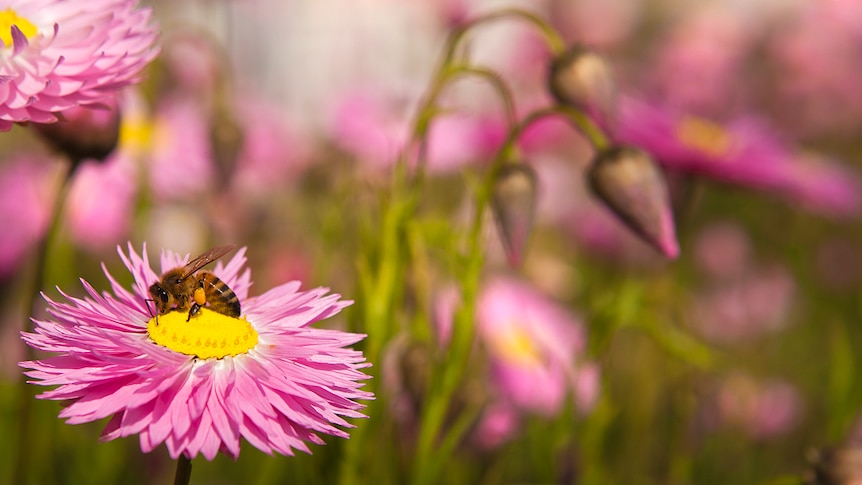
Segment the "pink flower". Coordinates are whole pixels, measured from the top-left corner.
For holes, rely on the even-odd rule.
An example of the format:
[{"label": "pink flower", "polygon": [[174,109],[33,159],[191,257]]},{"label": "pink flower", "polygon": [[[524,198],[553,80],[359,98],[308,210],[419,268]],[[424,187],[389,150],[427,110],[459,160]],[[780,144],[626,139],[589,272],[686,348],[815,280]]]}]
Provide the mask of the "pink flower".
[{"label": "pink flower", "polygon": [[48,226],[51,215],[51,210],[60,176],[59,165],[52,165],[47,159],[30,155],[20,155],[0,163],[0,225],[6,230],[0,231],[0,279],[8,276],[18,268],[26,254],[43,236]]},{"label": "pink flower", "polygon": [[129,233],[135,193],[137,189],[135,181],[135,167],[131,159],[122,152],[117,152],[102,163],[85,163],[78,170],[67,200],[67,216],[71,233],[74,239],[86,247],[96,250],[113,246]]},{"label": "pink flower", "polygon": [[703,176],[717,180],[781,194],[806,206],[831,215],[845,216],[857,213],[861,205],[858,176],[847,168],[822,160],[812,162],[810,157],[802,156],[762,124],[750,119],[740,119],[723,126],[708,120],[691,116],[663,107],[627,98],[621,103],[618,137],[623,142],[639,146],[652,154],[658,162],[671,169]]},{"label": "pink flower", "polygon": [[135,0],[94,0],[86,2],[71,2],[59,0],[11,0],[0,14],[0,25],[9,25],[8,30],[0,34],[4,46],[0,58],[0,130],[8,131],[14,122],[34,121],[40,123],[56,122],[58,113],[79,105],[98,103],[124,86],[137,82],[143,69],[159,52],[154,46],[157,28],[150,23],[151,12],[150,8],[137,8]]},{"label": "pink flower", "polygon": [[162,101],[157,111],[153,129],[152,149],[149,154],[149,169],[151,188],[159,200],[188,200],[206,191],[216,177],[208,124],[200,108],[193,100],[179,99],[174,97]]},{"label": "pink flower", "polygon": [[[593,409],[600,392],[600,368],[596,363],[583,360],[585,341],[584,329],[578,318],[527,283],[504,277],[497,277],[485,283],[477,302],[477,336],[488,357],[491,371],[488,388],[490,401],[484,410],[477,426],[474,438],[481,447],[493,448],[514,437],[520,428],[522,415],[531,414],[551,417],[560,413],[570,393],[578,412],[586,413]],[[439,345],[446,347],[451,337],[454,311],[460,298],[454,288],[448,288],[437,296],[434,317]]]},{"label": "pink flower", "polygon": [[[292,455],[294,449],[309,452],[306,442],[323,444],[318,432],[347,438],[347,433],[336,426],[352,427],[343,417],[361,417],[356,399],[372,399],[372,394],[360,390],[360,381],[368,377],[359,370],[367,365],[361,353],[344,347],[363,339],[362,335],[315,328],[309,325],[333,315],[351,303],[323,288],[299,292],[299,282],[286,283],[253,298],[247,295],[251,283],[249,270],[243,271],[245,249],[241,249],[227,264],[217,263],[212,271],[236,293],[242,308],[241,318],[229,317],[206,307],[189,323],[185,311],[170,311],[153,319],[147,304],[149,285],[159,280],[144,251],[143,259],[129,246],[128,255],[119,253],[135,281],[130,292],[105,271],[113,292],[99,292],[84,280],[88,297],[81,299],[65,296],[67,302],[48,301],[51,320],[35,321],[35,332],[21,334],[30,347],[58,354],[41,360],[22,362],[32,383],[57,387],[37,397],[62,401],[67,404],[59,414],[72,425],[112,417],[102,434],[103,441],[138,434],[142,451],[149,452],[164,442],[172,457],[202,455],[211,461],[219,451],[236,458],[239,454],[241,437],[263,452]],[[161,270],[183,266],[190,259],[167,251],[161,256]]]},{"label": "pink flower", "polygon": [[[345,97],[337,106],[332,129],[335,139],[342,148],[354,154],[365,164],[382,168],[392,167],[408,141],[410,132],[408,115],[397,108],[396,103],[365,93]],[[445,113],[434,118],[428,133],[427,167],[429,171],[439,173],[452,173],[467,164],[478,162],[490,154],[497,136],[496,131],[490,134],[483,121],[465,115]]]},{"label": "pink flower", "polygon": [[652,65],[651,73],[663,97],[675,106],[710,113],[720,112],[740,96],[742,81],[738,73],[754,39],[755,28],[751,25],[750,13],[744,13],[731,6],[721,4],[697,8],[694,13],[684,17],[682,22],[675,26],[664,41],[661,49]]},{"label": "pink flower", "polygon": [[244,96],[236,105],[236,114],[243,131],[243,144],[238,156],[234,183],[248,194],[259,197],[269,197],[268,190],[277,190],[298,180],[302,171],[308,167],[311,151],[309,138],[286,120],[283,112],[273,107],[269,100]]},{"label": "pink flower", "polygon": [[715,405],[710,425],[714,427],[722,425],[739,427],[753,438],[760,439],[776,438],[787,433],[799,423],[802,410],[802,401],[798,392],[790,383],[777,379],[758,381],[745,374],[737,373],[726,377],[719,382],[710,397],[710,402]]},{"label": "pink flower", "polygon": [[554,303],[528,285],[511,279],[499,278],[488,282],[479,298],[477,314],[478,333],[490,359],[494,382],[502,399],[511,403],[519,409],[549,416],[559,413],[568,393],[578,388],[580,371],[578,357],[585,350],[585,336],[580,321],[565,309]]}]

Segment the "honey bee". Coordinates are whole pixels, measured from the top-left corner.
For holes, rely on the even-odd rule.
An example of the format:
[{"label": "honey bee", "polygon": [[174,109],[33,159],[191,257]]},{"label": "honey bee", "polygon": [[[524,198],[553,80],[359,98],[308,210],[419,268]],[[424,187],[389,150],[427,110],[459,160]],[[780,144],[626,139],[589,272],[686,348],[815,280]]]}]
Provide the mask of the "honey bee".
[{"label": "honey bee", "polygon": [[239,317],[241,310],[239,299],[234,292],[221,280],[211,272],[199,270],[208,264],[218,259],[236,247],[231,245],[215,247],[194,258],[184,266],[172,269],[164,273],[160,280],[149,287],[149,292],[160,316],[174,310],[181,311],[189,310],[187,322],[199,312],[202,307],[207,304],[210,309],[231,317]]}]

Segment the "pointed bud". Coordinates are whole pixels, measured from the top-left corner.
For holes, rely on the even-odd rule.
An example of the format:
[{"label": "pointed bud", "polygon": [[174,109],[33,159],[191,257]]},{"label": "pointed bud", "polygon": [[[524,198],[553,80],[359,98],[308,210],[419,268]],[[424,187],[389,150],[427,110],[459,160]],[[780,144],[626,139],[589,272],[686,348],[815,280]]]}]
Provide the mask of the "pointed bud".
[{"label": "pointed bud", "polygon": [[119,107],[115,99],[108,104],[88,106],[81,106],[63,111],[58,122],[47,124],[31,124],[44,140],[56,150],[69,157],[74,167],[86,159],[103,161],[113,152],[118,143],[121,117]]},{"label": "pointed bud", "polygon": [[597,154],[587,173],[588,181],[593,192],[636,233],[670,259],[675,259],[679,253],[669,195],[663,175],[655,163],[648,154],[638,148],[617,146],[605,150]]},{"label": "pointed bud", "polygon": [[519,266],[523,260],[527,243],[532,230],[535,212],[536,200],[536,176],[533,170],[526,164],[508,164],[502,168],[494,184],[492,197],[492,209],[510,266]]},{"label": "pointed bud", "polygon": [[613,74],[610,66],[603,57],[581,45],[575,45],[557,58],[553,59],[549,69],[548,86],[551,93],[558,103],[575,107],[585,111],[600,123],[608,123],[612,121],[616,106],[616,91]]}]

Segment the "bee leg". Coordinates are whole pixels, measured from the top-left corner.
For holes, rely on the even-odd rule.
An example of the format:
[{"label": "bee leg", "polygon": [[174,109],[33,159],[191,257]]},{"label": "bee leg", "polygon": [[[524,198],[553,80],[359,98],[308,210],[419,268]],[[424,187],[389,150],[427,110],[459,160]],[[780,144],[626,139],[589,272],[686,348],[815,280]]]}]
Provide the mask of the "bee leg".
[{"label": "bee leg", "polygon": [[187,323],[194,316],[196,316],[199,312],[202,307],[202,306],[195,302],[195,303],[192,304],[188,314]]}]

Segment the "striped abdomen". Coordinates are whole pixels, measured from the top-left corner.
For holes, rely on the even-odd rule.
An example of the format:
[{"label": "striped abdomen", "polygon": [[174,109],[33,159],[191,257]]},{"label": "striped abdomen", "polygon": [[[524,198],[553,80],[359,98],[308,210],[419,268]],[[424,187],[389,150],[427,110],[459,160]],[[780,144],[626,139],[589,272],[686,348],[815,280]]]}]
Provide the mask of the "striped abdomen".
[{"label": "striped abdomen", "polygon": [[199,309],[207,304],[210,309],[228,316],[235,317],[239,317],[241,313],[241,306],[238,298],[232,289],[225,283],[212,273],[206,271],[202,271],[196,276],[198,283],[193,296],[194,302],[189,312],[189,319],[198,313]]}]

